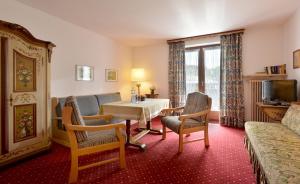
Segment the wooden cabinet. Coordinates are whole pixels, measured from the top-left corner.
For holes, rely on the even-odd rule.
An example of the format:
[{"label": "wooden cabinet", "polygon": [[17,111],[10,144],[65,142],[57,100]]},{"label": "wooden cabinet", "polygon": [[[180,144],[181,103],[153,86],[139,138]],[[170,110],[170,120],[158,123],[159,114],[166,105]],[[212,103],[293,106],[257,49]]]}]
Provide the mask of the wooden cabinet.
[{"label": "wooden cabinet", "polygon": [[28,30],[16,24],[0,21],[0,31],[1,81],[1,129],[0,166],[1,166],[32,154],[49,148],[50,144],[50,132],[51,128],[50,113],[50,62],[52,49],[55,45],[50,42],[39,40],[33,37]]},{"label": "wooden cabinet", "polygon": [[261,103],[263,102],[258,102],[257,104],[258,106],[262,111],[264,113],[274,122],[281,122],[281,121],[289,107],[290,106],[273,105],[269,105]]}]

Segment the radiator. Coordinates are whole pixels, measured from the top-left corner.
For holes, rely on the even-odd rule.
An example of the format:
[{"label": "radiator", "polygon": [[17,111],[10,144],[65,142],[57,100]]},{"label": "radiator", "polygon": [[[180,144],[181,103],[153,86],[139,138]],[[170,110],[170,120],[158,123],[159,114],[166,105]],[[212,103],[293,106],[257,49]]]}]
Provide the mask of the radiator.
[{"label": "radiator", "polygon": [[251,98],[251,121],[255,121],[270,122],[270,118],[263,113],[256,104],[258,103],[256,102],[262,102],[262,80],[250,80]]}]

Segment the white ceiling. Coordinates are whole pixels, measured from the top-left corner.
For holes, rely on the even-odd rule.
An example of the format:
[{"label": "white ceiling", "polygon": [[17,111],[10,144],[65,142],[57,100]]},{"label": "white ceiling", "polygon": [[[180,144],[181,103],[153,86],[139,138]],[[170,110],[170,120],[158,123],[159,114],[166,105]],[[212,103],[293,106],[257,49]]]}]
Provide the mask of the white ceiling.
[{"label": "white ceiling", "polygon": [[139,46],[169,39],[198,35],[235,29],[248,27],[257,24],[279,24],[295,11],[300,5],[300,0],[17,0],[20,2],[58,17],[98,33],[112,38],[132,46]]}]

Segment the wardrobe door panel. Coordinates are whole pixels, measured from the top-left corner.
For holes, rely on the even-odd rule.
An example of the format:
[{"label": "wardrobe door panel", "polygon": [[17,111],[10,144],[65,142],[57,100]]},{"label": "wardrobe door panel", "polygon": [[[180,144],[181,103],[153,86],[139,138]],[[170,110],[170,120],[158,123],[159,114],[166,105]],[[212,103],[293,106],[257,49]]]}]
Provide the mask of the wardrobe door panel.
[{"label": "wardrobe door panel", "polygon": [[8,43],[8,60],[13,62],[8,62],[9,74],[8,91],[10,102],[8,107],[9,143],[9,151],[22,147],[35,144],[42,143],[44,139],[46,128],[45,122],[47,121],[46,114],[47,94],[46,89],[46,83],[47,85],[46,76],[47,72],[46,67],[45,49],[28,43],[21,39],[11,39]]}]

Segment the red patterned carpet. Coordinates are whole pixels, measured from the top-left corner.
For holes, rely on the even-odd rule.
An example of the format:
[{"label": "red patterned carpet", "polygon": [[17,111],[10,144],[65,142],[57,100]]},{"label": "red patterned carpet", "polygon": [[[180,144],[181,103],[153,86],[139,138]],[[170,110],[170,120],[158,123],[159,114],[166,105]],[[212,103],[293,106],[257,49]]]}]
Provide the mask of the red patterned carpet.
[{"label": "red patterned carpet", "polygon": [[[107,164],[102,166],[89,169],[79,172],[79,178],[78,183],[95,183],[120,184],[124,183],[137,184],[145,183],[150,184],[156,183],[189,184],[195,183],[199,184],[203,183],[208,184],[246,184],[255,183],[255,178],[252,171],[252,167],[249,162],[249,158],[243,144],[244,131],[236,129],[219,126],[218,124],[210,124],[209,128],[210,144],[209,148],[205,149],[203,141],[188,144],[184,146],[184,153],[177,155],[178,142],[178,138],[176,134],[171,132],[167,134],[167,139],[162,141],[160,135],[146,135],[141,141],[147,144],[147,149],[144,153],[138,150],[127,148],[126,153],[127,168],[124,171],[119,169],[118,163]],[[54,143],[51,152],[39,156],[33,159],[21,162],[4,170],[0,171],[0,184],[9,183],[31,184],[35,183],[42,184],[54,184],[67,183],[70,166],[70,154],[69,149]],[[91,160],[107,158],[118,153],[114,151],[85,157],[80,160],[80,164],[90,162]],[[188,139],[193,139],[197,137],[201,137],[203,133],[192,134]],[[159,125],[157,121],[153,124]]]}]

